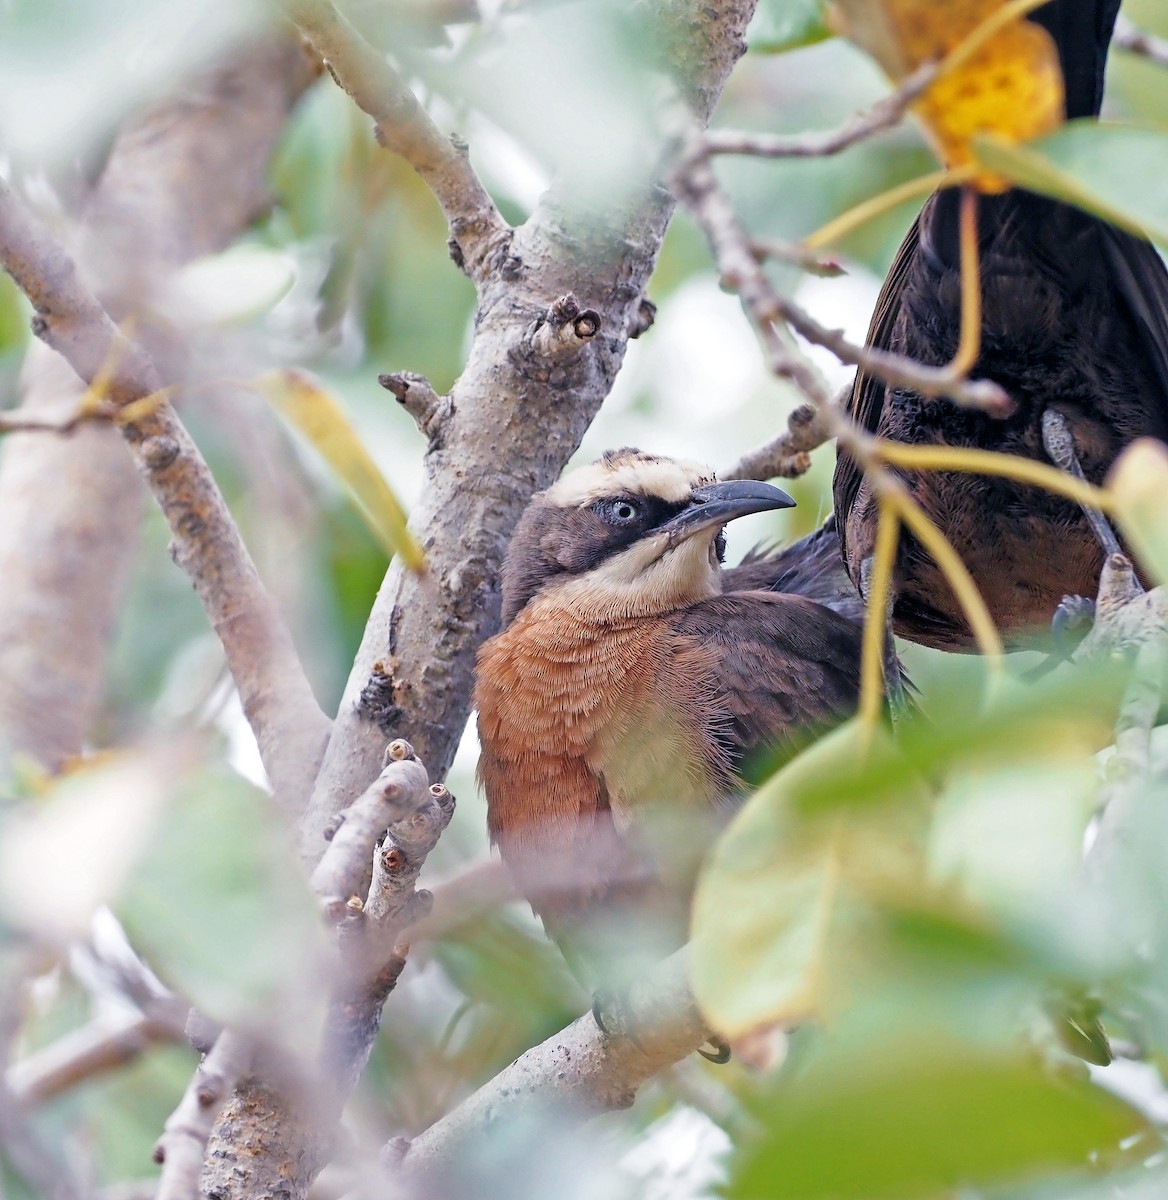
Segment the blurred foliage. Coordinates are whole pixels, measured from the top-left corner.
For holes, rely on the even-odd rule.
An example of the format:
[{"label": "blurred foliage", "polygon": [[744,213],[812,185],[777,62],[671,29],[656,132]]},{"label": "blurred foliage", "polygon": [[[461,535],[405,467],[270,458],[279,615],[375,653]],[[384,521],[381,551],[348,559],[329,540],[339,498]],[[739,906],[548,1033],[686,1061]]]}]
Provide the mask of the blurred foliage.
[{"label": "blurred foliage", "polygon": [[824,4],[819,0],[761,0],[748,30],[747,38],[749,50],[759,53],[779,53],[819,42],[830,36]]},{"label": "blurred foliage", "polygon": [[[1168,837],[1168,744],[1157,737],[1139,770],[1107,747],[1127,675],[1061,666],[1042,688],[988,683],[981,663],[909,648],[920,713],[864,755],[851,726],[825,739],[759,788],[711,857],[695,911],[696,986],[703,1003],[734,1033],[770,1037],[773,1022],[801,1018],[784,1065],[770,1072],[686,1062],[647,1090],[634,1110],[584,1130],[547,1118],[497,1135],[466,1171],[465,1191],[486,1196],[683,1199],[720,1190],[733,1197],[959,1197],[963,1200],[1158,1200],[1167,1187],[1160,1136],[1168,1101],[1158,1069],[1168,1054],[1168,901],[1162,864]],[[270,170],[274,205],[232,251],[183,271],[173,296],[191,330],[198,379],[183,411],[289,621],[323,707],[334,710],[387,558],[335,477],[256,395],[254,382],[272,370],[312,372],[407,510],[420,487],[424,437],[375,380],[379,371],[419,371],[442,393],[458,378],[472,331],[474,288],[450,261],[441,211],[410,167],[375,146],[368,121],[326,76],[296,109]],[[255,752],[197,600],[166,554],[166,526],[151,507],[111,662],[97,745],[146,747],[52,783],[6,763],[0,845],[19,849],[20,895],[2,902],[3,977],[40,973],[20,1002],[22,1056],[107,1013],[112,1000],[80,966],[27,959],[27,932],[44,908],[78,923],[99,901],[112,905],[158,974],[209,1010],[307,1045],[320,1000],[313,987],[281,1007],[290,979],[322,985],[314,909],[261,788]],[[648,6],[574,1],[493,5],[481,22],[443,27],[406,0],[355,0],[346,8],[397,59],[443,128],[458,129],[508,220],[522,221],[556,172],[589,204],[615,204],[643,151],[661,53]],[[253,6],[220,0],[194,14],[156,0],[79,0],[67,6],[12,0],[0,7],[0,164],[56,224],[79,203],[121,121],[166,84],[214,59],[257,20]],[[513,1059],[586,1008],[589,1000],[523,906],[468,910],[439,941],[415,943],[348,1121],[371,1144],[425,1127]],[[798,395],[769,376],[736,299],[720,290],[705,241],[682,213],[667,234],[649,292],[660,308],[654,328],[630,347],[618,384],[579,451],[582,459],[624,443],[727,465],[780,430]],[[1076,125],[1026,147],[979,146],[994,169],[1107,213],[1168,229],[1164,134],[1168,73],[1117,53],[1110,74],[1106,128]],[[880,70],[855,47],[829,35],[818,0],[762,0],[715,124],[787,133],[834,127],[888,92]],[[761,238],[800,239],[860,202],[935,167],[921,131],[909,122],[829,159],[717,161],[746,227]],[[150,1147],[190,1073],[190,1051],[164,1046],[37,1109],[36,1128],[104,1184],[151,1173]],[[883,274],[918,204],[909,201],[860,228],[837,247],[849,274],[830,281],[767,268],[825,323],[861,340]],[[488,852],[470,735],[449,780],[460,811],[427,867],[426,884],[458,875]],[[800,507],[732,526],[730,551],[810,531],[830,508],[831,450],[790,488]],[[1162,479],[1145,458],[1118,485],[1128,535],[1163,573]],[[0,404],[18,401],[17,370],[28,345],[27,306],[0,278]],[[1125,806],[1126,834],[1083,851],[1102,798]],[[1131,0],[1131,19],[1168,36],[1162,0]],[[810,354],[834,387],[849,374],[825,354]],[[173,737],[194,724],[203,732],[194,744]]]}]

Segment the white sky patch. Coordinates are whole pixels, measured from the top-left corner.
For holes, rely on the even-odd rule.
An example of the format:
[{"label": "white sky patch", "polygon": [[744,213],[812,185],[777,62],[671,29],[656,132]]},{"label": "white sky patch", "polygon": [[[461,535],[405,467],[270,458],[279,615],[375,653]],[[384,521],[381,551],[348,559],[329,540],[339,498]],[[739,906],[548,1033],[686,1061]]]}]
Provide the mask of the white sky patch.
[{"label": "white sky patch", "polygon": [[264,768],[255,736],[244,714],[238,691],[228,679],[223,681],[228,695],[217,694],[208,701],[208,708],[218,706],[213,719],[215,726],[228,741],[228,764],[244,779],[267,792],[271,792],[271,785]]},{"label": "white sky patch", "polygon": [[725,1132],[706,1115],[691,1107],[678,1107],[651,1125],[641,1140],[622,1157],[620,1164],[624,1171],[636,1177],[640,1185],[639,1200],[712,1200],[717,1194],[715,1190],[726,1178],[724,1163],[732,1144]]},{"label": "white sky patch", "polygon": [[712,278],[694,278],[683,285],[661,306],[653,327],[643,339],[630,343],[627,357],[605,409],[614,415],[626,414],[645,391],[650,392],[661,411],[653,417],[655,422],[664,417],[662,433],[676,421],[681,423],[682,432],[731,416],[749,400],[759,384],[762,368],[757,341],[745,319],[738,298],[722,291]]},{"label": "white sky patch", "polygon": [[[851,265],[848,275],[835,278],[806,277],[796,291],[794,299],[820,323],[832,329],[842,329],[849,340],[858,345],[863,345],[882,281],[862,266]],[[834,354],[825,348],[802,343],[808,358],[821,372],[833,390],[837,390],[849,382],[855,369],[839,361]]]},{"label": "white sky patch", "polygon": [[551,182],[551,176],[545,166],[516,139],[480,113],[472,112],[464,122],[468,130],[468,142],[473,148],[473,162],[495,194],[507,194],[526,211],[532,211]]},{"label": "white sky patch", "polygon": [[1091,1065],[1089,1068],[1092,1080],[1139,1109],[1152,1121],[1161,1124],[1168,1123],[1168,1091],[1156,1068],[1150,1064],[1126,1059],[1117,1059],[1105,1067]]}]

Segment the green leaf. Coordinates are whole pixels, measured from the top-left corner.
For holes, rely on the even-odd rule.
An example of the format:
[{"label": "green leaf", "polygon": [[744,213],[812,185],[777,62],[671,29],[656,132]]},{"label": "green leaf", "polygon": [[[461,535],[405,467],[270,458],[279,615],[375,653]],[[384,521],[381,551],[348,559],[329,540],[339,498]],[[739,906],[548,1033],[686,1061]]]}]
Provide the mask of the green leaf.
[{"label": "green leaf", "polygon": [[[856,883],[884,873],[899,875],[904,863],[903,822],[891,809],[905,799],[914,809],[924,796],[921,785],[903,761],[899,775],[889,771],[883,781],[868,774],[859,748],[860,728],[854,721],[815,744],[766,784],[740,812],[716,846],[699,879],[694,902],[691,948],[691,980],[700,1007],[723,1036],[734,1037],[777,1022],[807,1019],[829,1004],[831,964],[853,931],[852,904]],[[845,815],[838,809],[819,810],[828,792],[837,804],[863,800],[862,809]],[[875,757],[885,758],[893,753],[886,747],[874,749]]]},{"label": "green leaf", "polygon": [[273,810],[271,799],[233,774],[207,772],[193,778],[172,803],[149,850],[116,908],[132,939],[158,973],[207,1014],[223,1022],[261,1028],[266,1035],[305,1045],[307,1028],[319,1018],[328,962],[325,936],[303,867],[289,844],[285,824]]},{"label": "green leaf", "polygon": [[761,1106],[767,1132],[735,1162],[728,1195],[736,1200],[904,1200],[950,1196],[962,1188],[995,1186],[1055,1171],[1082,1171],[1118,1160],[1123,1139],[1152,1132],[1142,1114],[1080,1076],[1054,1075],[1028,1054],[905,1031],[901,1039],[875,1047],[832,1038],[824,1055],[807,1063],[799,1078],[782,1078]]},{"label": "green leaf", "polygon": [[747,31],[748,49],[758,53],[778,53],[808,45],[827,39],[832,34],[826,23],[825,9],[820,0],[761,0]]},{"label": "green leaf", "polygon": [[825,1004],[827,946],[839,899],[839,845],[831,838],[801,856],[790,855],[755,872],[744,872],[717,860],[704,875],[695,898],[691,974],[695,995],[701,1008],[724,1036],[735,1037],[769,1024],[798,1021],[816,1015]]},{"label": "green leaf", "polygon": [[[1095,776],[1089,754],[1111,741],[1114,671],[1103,671],[1071,690],[1061,680],[1024,688],[1004,682],[979,712],[970,675],[983,669],[977,663],[950,666],[931,688],[929,713],[903,722],[894,740],[883,730],[865,747],[857,723],[846,724],[799,755],[752,796],[719,839],[698,880],[693,909],[691,970],[695,996],[707,1018],[724,1036],[737,1037],[759,1027],[831,1013],[850,994],[856,973],[873,971],[865,945],[891,905],[933,913],[946,907],[945,888],[1020,926],[1048,928],[1048,898],[1062,891],[1075,870]],[[1022,848],[1055,833],[1041,855],[1002,850],[1013,829]],[[938,821],[937,797],[952,797]],[[1062,940],[1051,937],[1051,955],[1065,949]]]},{"label": "green leaf", "polygon": [[1125,537],[1134,549],[1141,563],[1150,570],[1161,583],[1168,582],[1168,528],[1163,519],[1164,496],[1168,494],[1168,452],[1160,442],[1150,439],[1141,439],[1127,448],[1113,467],[1108,486],[1115,498],[1117,506],[1116,515]]},{"label": "green leaf", "polygon": [[1168,246],[1168,175],[1157,166],[1168,160],[1168,130],[1083,121],[1070,123],[1052,136],[1023,146],[1011,145],[990,136],[975,137],[972,147],[979,162],[1024,187],[1075,205],[1131,231]]}]

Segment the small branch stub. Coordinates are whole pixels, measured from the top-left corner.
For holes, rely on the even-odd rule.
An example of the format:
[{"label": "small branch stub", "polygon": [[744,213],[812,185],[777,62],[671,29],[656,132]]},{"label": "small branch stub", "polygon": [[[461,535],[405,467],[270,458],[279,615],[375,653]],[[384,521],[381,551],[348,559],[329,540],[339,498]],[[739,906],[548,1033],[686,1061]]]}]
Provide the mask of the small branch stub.
[{"label": "small branch stub", "polygon": [[442,433],[454,410],[451,396],[439,396],[425,377],[414,373],[388,373],[377,376],[379,384],[391,392],[402,406],[414,419],[419,429],[429,440],[432,447],[440,442]]},{"label": "small branch stub", "polygon": [[312,886],[326,914],[344,913],[349,898],[361,892],[367,879],[373,847],[379,837],[396,822],[411,816],[431,800],[426,770],[414,755],[410,744],[400,740],[392,743],[386,753],[387,763],[378,778],[345,812],[343,822],[332,838],[312,877]]},{"label": "small branch stub", "polygon": [[655,322],[657,311],[657,304],[646,296],[641,299],[628,334],[630,340],[637,339],[649,330]]},{"label": "small branch stub", "polygon": [[[811,466],[811,452],[834,436],[832,415],[826,408],[803,403],[788,416],[788,429],[770,443],[745,456],[724,476],[728,479],[748,479],[795,478],[805,473]],[[839,396],[832,404],[839,405]]]},{"label": "small branch stub", "polygon": [[592,309],[582,309],[576,297],[571,293],[567,293],[554,302],[534,324],[530,337],[531,348],[538,354],[552,358],[578,353],[601,329],[601,319],[599,313]]},{"label": "small branch stub", "polygon": [[397,684],[391,669],[379,661],[373,664],[370,675],[363,688],[357,706],[358,710],[363,718],[371,722],[387,736],[392,736],[396,725],[403,715],[397,696]]}]

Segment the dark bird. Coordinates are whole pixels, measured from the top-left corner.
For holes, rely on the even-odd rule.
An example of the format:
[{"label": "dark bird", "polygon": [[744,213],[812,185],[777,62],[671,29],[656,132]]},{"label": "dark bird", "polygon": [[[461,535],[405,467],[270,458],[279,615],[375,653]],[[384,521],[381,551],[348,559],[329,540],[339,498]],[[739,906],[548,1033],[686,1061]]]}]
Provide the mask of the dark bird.
[{"label": "dark bird", "polygon": [[[999,382],[1012,401],[1009,415],[992,416],[858,374],[848,404],[851,415],[866,430],[899,442],[995,450],[1080,470],[1099,484],[1121,450],[1140,435],[1168,440],[1168,273],[1154,246],[1082,211],[1019,189],[977,198],[983,321],[980,354],[971,375]],[[1075,504],[1011,480],[961,473],[903,471],[906,486],[963,557],[1009,646],[1020,647],[1048,628],[1064,594],[1094,596],[1106,550],[1118,548],[1106,522],[1096,517],[1096,533]],[[959,192],[951,190],[932,195],[906,236],[878,300],[867,342],[935,367],[951,362],[958,345],[960,315]],[[1053,36],[1061,60],[1068,118],[1097,116],[1101,106],[1105,61],[1120,0],[1054,0],[1030,16]],[[971,631],[946,580],[916,540],[904,535],[894,574],[893,626],[900,636],[946,650],[970,650]],[[875,541],[877,503],[855,461],[841,452],[834,481],[835,511],[849,576],[861,589]]]},{"label": "dark bird", "polygon": [[839,560],[831,532],[806,539],[803,567],[788,555],[760,557],[735,570],[723,570],[724,525],[739,516],[793,505],[783,490],[753,481],[720,482],[703,466],[623,449],[573,473],[533,499],[517,526],[503,569],[503,630],[480,650],[475,701],[481,745],[479,776],[487,794],[489,831],[520,888],[581,977],[608,984],[627,979],[636,965],[663,957],[687,941],[689,893],[701,854],[743,787],[741,774],[752,753],[795,750],[813,734],[851,715],[858,703],[861,630],[856,623],[805,596],[767,590],[786,579],[833,598]]}]

